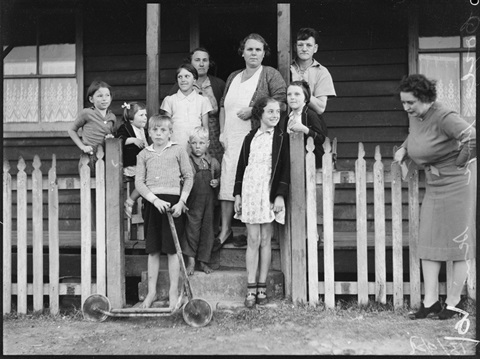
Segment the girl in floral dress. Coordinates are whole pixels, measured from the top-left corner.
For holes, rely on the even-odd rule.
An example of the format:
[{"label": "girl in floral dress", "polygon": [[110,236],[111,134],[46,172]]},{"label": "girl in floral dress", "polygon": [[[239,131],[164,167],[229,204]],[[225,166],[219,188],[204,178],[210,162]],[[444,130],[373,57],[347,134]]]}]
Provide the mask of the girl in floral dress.
[{"label": "girl in floral dress", "polygon": [[[284,224],[285,203],[284,199],[287,195],[290,176],[289,143],[288,135],[277,125],[280,118],[280,103],[272,98],[267,97],[257,100],[252,109],[252,117],[260,122],[260,128],[253,130],[245,137],[238,162],[233,194],[235,198],[234,208],[236,218],[246,224],[248,234],[247,239],[246,264],[248,285],[245,305],[250,308],[256,304],[263,305],[268,302],[266,294],[266,281],[271,260],[271,248],[272,226],[273,219],[282,224]],[[259,267],[258,283],[256,276]]]}]

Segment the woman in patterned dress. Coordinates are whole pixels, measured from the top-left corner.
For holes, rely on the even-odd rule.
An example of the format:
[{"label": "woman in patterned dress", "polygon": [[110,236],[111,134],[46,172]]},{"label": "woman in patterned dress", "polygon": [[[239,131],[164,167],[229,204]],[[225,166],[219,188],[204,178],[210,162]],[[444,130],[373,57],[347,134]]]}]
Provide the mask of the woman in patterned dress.
[{"label": "woman in patterned dress", "polygon": [[[258,100],[252,108],[252,115],[255,120],[260,121],[260,127],[252,131],[245,137],[238,162],[234,188],[235,204],[234,202],[235,217],[247,225],[247,241],[246,262],[248,287],[245,305],[250,308],[255,304],[263,305],[267,303],[266,288],[266,280],[271,260],[271,249],[272,225],[273,219],[282,224],[284,220],[285,206],[284,199],[287,195],[290,175],[289,144],[288,135],[277,125],[280,118],[280,103],[271,97],[266,97]],[[259,269],[258,284],[256,277],[258,267]]]},{"label": "woman in patterned dress", "polygon": [[[476,131],[474,125],[467,122],[456,113],[436,101],[436,92],[435,81],[427,79],[424,75],[415,74],[404,78],[399,85],[400,96],[403,106],[409,117],[409,134],[402,146],[395,154],[394,160],[401,162],[408,156],[418,165],[425,169],[426,183],[426,191],[421,210],[419,238],[417,255],[421,259],[425,289],[425,297],[418,311],[409,315],[413,319],[421,319],[431,315],[442,320],[450,318],[463,308],[461,293],[467,277],[470,263],[475,258],[476,248],[475,216],[476,212]],[[448,289],[444,307],[438,301],[438,278],[442,261],[453,261],[453,277],[452,286]]]}]

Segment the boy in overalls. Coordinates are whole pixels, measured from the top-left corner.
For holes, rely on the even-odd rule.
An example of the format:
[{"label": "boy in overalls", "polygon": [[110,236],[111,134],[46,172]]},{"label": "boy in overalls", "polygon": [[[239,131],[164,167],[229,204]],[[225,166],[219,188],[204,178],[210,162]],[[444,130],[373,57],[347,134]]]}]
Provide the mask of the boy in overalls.
[{"label": "boy in overalls", "polygon": [[209,144],[209,135],[207,129],[199,126],[195,128],[189,138],[189,143],[191,147],[190,161],[194,175],[194,184],[187,201],[187,221],[183,243],[183,252],[188,258],[187,271],[188,275],[193,275],[195,267],[195,259],[199,260],[199,265],[201,270],[208,274],[214,271],[208,266],[212,250],[214,239],[213,217],[215,200],[216,200],[220,174],[220,164],[215,158],[210,156],[207,152]]}]

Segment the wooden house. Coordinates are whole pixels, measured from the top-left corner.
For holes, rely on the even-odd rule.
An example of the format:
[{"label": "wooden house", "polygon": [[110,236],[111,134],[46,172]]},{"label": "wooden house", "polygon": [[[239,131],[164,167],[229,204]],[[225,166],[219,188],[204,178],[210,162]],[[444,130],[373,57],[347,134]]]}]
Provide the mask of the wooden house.
[{"label": "wooden house", "polygon": [[[441,76],[442,91],[439,99],[447,101],[464,116],[473,121],[475,117],[475,34],[479,25],[478,6],[466,0],[302,0],[290,2],[241,0],[237,1],[201,0],[163,1],[152,3],[146,1],[90,0],[8,0],[2,2],[1,17],[4,68],[3,95],[3,159],[15,162],[21,155],[29,164],[37,154],[46,168],[50,165],[52,154],[56,154],[58,175],[66,177],[78,175],[79,150],[67,135],[67,128],[79,109],[87,105],[85,94],[88,85],[95,79],[102,79],[113,87],[112,111],[119,117],[123,101],[146,101],[149,114],[156,112],[161,102],[174,82],[175,70],[192,49],[200,45],[209,49],[216,63],[215,75],[225,80],[230,73],[245,65],[237,52],[239,41],[252,31],[261,34],[270,45],[273,54],[263,63],[278,68],[288,82],[289,63],[294,55],[292,41],[300,27],[313,27],[320,31],[319,50],[314,57],[332,73],[337,96],[329,99],[325,115],[330,139],[337,138],[337,171],[353,170],[358,153],[358,143],[363,142],[368,169],[373,165],[375,146],[380,145],[383,157],[387,162],[391,161],[393,146],[400,144],[408,134],[408,121],[395,90],[401,77],[410,73],[425,72],[429,77]],[[335,192],[334,229],[340,232],[356,232],[355,188],[345,186]],[[80,203],[78,189],[61,193],[59,226],[61,231],[80,231]],[[368,192],[368,229],[373,230],[373,200]],[[138,270],[132,269],[130,275],[139,276]],[[17,170],[14,166],[10,172],[14,177]],[[28,165],[25,172],[31,173],[32,167]]]}]

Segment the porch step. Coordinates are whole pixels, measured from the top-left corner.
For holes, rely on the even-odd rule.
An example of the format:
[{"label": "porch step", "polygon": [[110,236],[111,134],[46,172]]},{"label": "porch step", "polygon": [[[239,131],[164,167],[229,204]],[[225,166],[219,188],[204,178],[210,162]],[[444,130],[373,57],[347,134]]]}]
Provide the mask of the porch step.
[{"label": "porch step", "polygon": [[[190,284],[192,289],[193,297],[205,299],[214,305],[219,302],[224,301],[243,302],[247,286],[247,275],[245,269],[237,268],[226,268],[222,267],[210,274],[206,274],[202,272],[197,272],[192,276],[189,277]],[[283,274],[279,271],[271,270],[267,277],[267,297],[270,299],[279,299],[284,297],[284,279]],[[168,299],[169,278],[167,270],[160,270],[157,285],[157,293],[160,301]],[[146,271],[141,274],[141,281],[138,285],[139,300],[143,301],[148,291],[147,286],[148,275]]]}]

